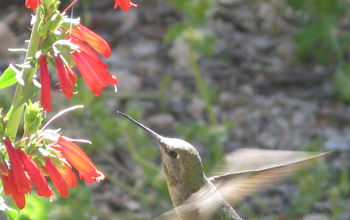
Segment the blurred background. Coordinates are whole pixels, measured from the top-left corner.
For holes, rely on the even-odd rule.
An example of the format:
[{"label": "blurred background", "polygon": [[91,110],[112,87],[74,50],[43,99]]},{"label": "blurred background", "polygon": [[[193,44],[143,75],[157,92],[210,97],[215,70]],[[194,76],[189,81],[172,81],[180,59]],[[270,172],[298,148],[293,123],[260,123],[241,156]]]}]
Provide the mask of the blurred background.
[{"label": "blurred background", "polygon": [[[289,150],[334,151],[324,162],[317,163],[287,179],[233,205],[243,219],[272,220],[350,220],[349,180],[350,120],[350,61],[350,3],[345,0],[201,0],[133,0],[139,6],[126,12],[113,10],[114,0],[80,0],[74,7],[74,17],[81,17],[81,22],[106,39],[112,47],[112,55],[104,60],[109,66],[109,72],[119,78],[118,92],[111,86],[106,88],[100,97],[95,97],[79,78],[77,92],[69,101],[58,91],[54,96],[53,111],[48,118],[59,111],[73,105],[83,104],[85,108],[67,114],[50,125],[51,129],[62,128],[63,135],[75,138],[91,140],[92,145],[80,145],[107,177],[103,182],[87,185],[80,180],[78,188],[71,189],[68,198],[60,198],[56,193],[51,202],[45,198],[38,198],[34,192],[27,199],[27,206],[21,213],[20,219],[49,220],[75,219],[108,220],[122,220],[151,219],[173,208],[168,193],[157,146],[147,135],[130,122],[116,114],[117,110],[125,112],[134,118],[162,135],[181,138],[193,144],[201,155],[206,173],[210,175],[211,169],[226,153],[239,148],[255,148]],[[7,48],[26,47],[24,40],[29,38],[31,11],[25,9],[23,0],[0,0],[0,70],[5,70],[10,62],[22,63],[24,54],[7,52]],[[10,87],[0,93],[0,106],[8,110],[15,88]],[[70,1],[62,0],[62,10],[68,5]],[[52,82],[59,82],[52,73]]]}]

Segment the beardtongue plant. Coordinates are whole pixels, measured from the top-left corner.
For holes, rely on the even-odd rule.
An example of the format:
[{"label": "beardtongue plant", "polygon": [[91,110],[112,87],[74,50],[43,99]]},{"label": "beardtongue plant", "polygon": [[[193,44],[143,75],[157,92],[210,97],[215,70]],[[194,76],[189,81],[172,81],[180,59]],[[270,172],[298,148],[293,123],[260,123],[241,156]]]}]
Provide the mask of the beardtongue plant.
[{"label": "beardtongue plant", "polygon": [[[12,86],[16,86],[15,92],[10,109],[5,109],[0,106],[0,175],[2,186],[2,194],[11,196],[19,209],[23,209],[26,204],[26,196],[35,186],[38,196],[52,197],[54,192],[47,180],[50,179],[57,192],[63,197],[69,196],[69,188],[77,187],[77,178],[73,171],[73,167],[77,171],[79,178],[83,178],[88,184],[105,179],[104,173],[98,170],[86,154],[75,142],[79,141],[88,142],[83,140],[76,140],[63,136],[64,132],[59,129],[54,130],[48,129],[48,125],[56,118],[69,111],[83,107],[75,106],[61,111],[49,120],[45,118],[45,112],[58,111],[57,109],[52,109],[51,102],[55,98],[51,92],[51,85],[59,84],[59,90],[69,99],[74,95],[74,91],[77,80],[77,75],[73,68],[75,66],[91,91],[98,97],[101,93],[103,88],[109,85],[116,86],[118,79],[108,72],[108,67],[97,54],[107,57],[111,55],[111,50],[107,42],[98,35],[80,23],[78,18],[74,19],[66,16],[65,12],[75,1],[62,13],[58,8],[60,4],[60,0],[25,0],[25,7],[33,10],[31,33],[23,64],[10,64],[0,77],[0,89]],[[115,0],[115,9],[119,7],[125,11],[136,5],[129,0]],[[5,204],[0,197],[0,206],[2,210],[13,213],[12,209]],[[57,74],[58,82],[52,82],[50,74]],[[54,72],[50,72],[48,66],[51,66]],[[37,74],[39,82],[34,79]],[[42,125],[43,120],[49,121]],[[32,99],[41,101],[31,101]],[[23,123],[23,128],[19,126]]]}]

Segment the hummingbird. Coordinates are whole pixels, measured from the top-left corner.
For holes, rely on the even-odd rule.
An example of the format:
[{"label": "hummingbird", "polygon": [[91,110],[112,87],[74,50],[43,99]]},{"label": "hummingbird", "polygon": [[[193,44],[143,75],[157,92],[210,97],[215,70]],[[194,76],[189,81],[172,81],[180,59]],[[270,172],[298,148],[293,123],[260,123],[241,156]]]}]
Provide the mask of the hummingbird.
[{"label": "hummingbird", "polygon": [[170,196],[174,209],[164,214],[157,218],[159,220],[179,219],[186,220],[243,220],[232,207],[231,204],[247,195],[251,194],[259,189],[290,175],[293,170],[300,168],[312,161],[327,154],[323,152],[284,151],[278,150],[246,149],[239,149],[230,154],[225,157],[224,166],[220,166],[223,173],[227,170],[232,170],[234,166],[245,167],[245,170],[237,170],[211,177],[207,177],[203,171],[201,158],[197,150],[189,143],[183,140],[175,138],[163,137],[129,116],[122,112],[116,111],[120,114],[137,125],[149,134],[159,146],[163,167]]}]

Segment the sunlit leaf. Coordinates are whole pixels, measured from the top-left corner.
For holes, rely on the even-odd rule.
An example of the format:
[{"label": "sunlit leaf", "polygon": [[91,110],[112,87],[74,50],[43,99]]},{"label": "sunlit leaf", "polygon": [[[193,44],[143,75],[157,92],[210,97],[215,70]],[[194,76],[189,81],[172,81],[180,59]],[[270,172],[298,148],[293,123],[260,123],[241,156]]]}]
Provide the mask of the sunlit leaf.
[{"label": "sunlit leaf", "polygon": [[5,201],[1,196],[0,198],[0,211],[6,212],[11,219],[15,220],[19,219],[19,216],[17,211],[13,209],[6,205]]},{"label": "sunlit leaf", "polygon": [[10,65],[3,73],[0,78],[0,89],[2,89],[10,86],[14,84],[18,81],[16,77],[16,73]]}]

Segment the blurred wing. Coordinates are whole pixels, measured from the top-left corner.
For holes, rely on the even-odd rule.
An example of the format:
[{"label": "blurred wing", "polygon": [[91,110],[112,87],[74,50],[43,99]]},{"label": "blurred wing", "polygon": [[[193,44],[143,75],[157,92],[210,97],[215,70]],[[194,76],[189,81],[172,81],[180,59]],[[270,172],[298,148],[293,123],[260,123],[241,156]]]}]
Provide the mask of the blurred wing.
[{"label": "blurred wing", "polygon": [[[215,176],[208,179],[210,183],[194,194],[181,205],[176,208],[177,212],[173,209],[156,218],[156,220],[178,220],[177,211],[186,214],[196,211],[207,217],[212,216],[217,208],[226,201],[231,204],[273,183],[281,180],[287,177],[294,171],[302,168],[311,162],[330,153],[316,153],[292,151],[271,150],[251,149],[239,149],[230,154],[225,157],[225,164],[220,166],[221,172],[227,173],[225,175]],[[241,219],[234,211],[231,219]],[[199,218],[205,220],[208,218]]]},{"label": "blurred wing", "polygon": [[243,171],[254,170],[259,169],[263,167],[269,167],[283,164],[305,160],[309,158],[312,158],[318,155],[322,156],[324,153],[313,152],[295,151],[273,150],[259,149],[249,148],[245,149],[241,148],[243,149],[238,149],[228,154],[224,157],[224,161],[215,168],[212,176],[224,175],[228,173],[235,173]]},{"label": "blurred wing", "polygon": [[177,215],[175,209],[173,209],[169,211],[154,219],[157,220],[180,220],[180,219]]},{"label": "blurred wing", "polygon": [[[250,170],[235,172],[209,178],[223,197],[231,204],[245,197],[254,193],[258,190],[271,184],[282,180],[291,174],[293,171],[301,169],[310,163],[328,154],[326,153],[282,151],[253,149],[243,149],[238,151],[238,153],[230,154],[226,159],[226,165],[221,167],[226,167],[226,173],[233,169],[233,170],[243,168],[251,167]],[[262,168],[254,168],[263,164],[265,164]],[[238,163],[235,162],[236,158]]]},{"label": "blurred wing", "polygon": [[[181,213],[181,216],[186,216],[186,219],[195,219],[206,220],[215,218],[218,216],[222,217],[220,219],[225,216],[225,219],[242,220],[238,215],[232,208],[224,199],[217,190],[215,186],[208,182],[208,184],[197,192],[191,195],[183,204],[168,212],[155,219],[158,220],[178,220],[179,218],[176,213]],[[193,215],[191,214],[196,213]]]}]

